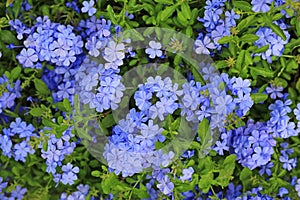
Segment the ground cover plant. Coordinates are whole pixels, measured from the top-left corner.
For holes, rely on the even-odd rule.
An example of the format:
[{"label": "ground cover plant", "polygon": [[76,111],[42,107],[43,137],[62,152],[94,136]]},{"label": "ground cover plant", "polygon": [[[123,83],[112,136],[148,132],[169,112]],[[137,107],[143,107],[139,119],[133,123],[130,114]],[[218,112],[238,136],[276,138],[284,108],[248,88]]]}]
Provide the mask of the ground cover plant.
[{"label": "ground cover plant", "polygon": [[64,200],[79,199],[278,199],[292,200],[300,198],[300,167],[298,163],[300,152],[300,78],[299,74],[300,54],[300,3],[296,0],[112,0],[55,0],[51,1],[25,0],[8,0],[0,2],[0,199],[60,199]]}]

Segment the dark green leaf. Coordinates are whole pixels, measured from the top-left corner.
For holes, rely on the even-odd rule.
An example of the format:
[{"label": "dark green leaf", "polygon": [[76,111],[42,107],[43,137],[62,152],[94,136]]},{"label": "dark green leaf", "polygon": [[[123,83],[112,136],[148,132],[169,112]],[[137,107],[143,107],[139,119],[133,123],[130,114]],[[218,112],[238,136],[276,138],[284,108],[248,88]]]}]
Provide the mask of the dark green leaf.
[{"label": "dark green leaf", "polygon": [[249,168],[245,167],[246,168],[243,168],[242,172],[241,172],[239,177],[242,182],[243,186],[243,190],[246,191],[248,187],[249,188],[250,187],[252,172]]},{"label": "dark green leaf", "polygon": [[102,121],[102,124],[104,128],[109,128],[110,127],[116,123],[112,114],[107,115]]},{"label": "dark green leaf", "polygon": [[173,5],[173,6],[166,7],[161,13],[161,21],[165,21],[173,14],[177,7],[177,5]]},{"label": "dark green leaf", "polygon": [[253,34],[244,34],[240,39],[240,41],[248,43],[252,43],[259,39],[259,37],[257,35]]},{"label": "dark green leaf", "polygon": [[232,42],[232,36],[225,36],[220,39],[218,41],[219,44],[225,44],[230,42],[231,40]]},{"label": "dark green leaf", "polygon": [[50,93],[48,88],[46,84],[41,80],[39,79],[34,79],[34,84],[36,89],[40,94],[44,95],[48,95]]},{"label": "dark green leaf", "polygon": [[259,103],[263,102],[268,99],[268,95],[266,94],[258,93],[254,93],[256,94],[251,94],[251,98],[254,102],[255,103]]},{"label": "dark green leaf", "polygon": [[19,66],[17,67],[15,67],[10,73],[10,78],[11,80],[15,80],[18,79],[22,70],[23,69]]},{"label": "dark green leaf", "polygon": [[273,31],[275,33],[279,36],[284,40],[286,40],[286,35],[285,34],[279,26],[275,24],[272,23],[268,25],[270,26],[270,27]]},{"label": "dark green leaf", "polygon": [[33,116],[36,117],[40,117],[43,113],[44,112],[42,108],[32,108],[29,113]]},{"label": "dark green leaf", "polygon": [[243,11],[250,12],[252,7],[248,2],[244,1],[232,1],[233,6]]}]

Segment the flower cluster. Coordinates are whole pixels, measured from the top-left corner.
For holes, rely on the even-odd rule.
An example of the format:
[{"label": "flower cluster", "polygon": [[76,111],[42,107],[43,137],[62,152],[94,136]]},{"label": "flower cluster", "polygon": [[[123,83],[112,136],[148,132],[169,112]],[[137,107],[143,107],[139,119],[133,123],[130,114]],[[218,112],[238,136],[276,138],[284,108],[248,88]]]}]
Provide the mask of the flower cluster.
[{"label": "flower cluster", "polygon": [[285,41],[279,36],[273,32],[271,28],[265,27],[261,27],[256,31],[256,35],[260,38],[258,40],[254,42],[255,45],[260,48],[267,45],[269,46],[268,50],[264,53],[256,54],[254,55],[260,56],[265,60],[266,60],[270,63],[272,63],[272,56],[282,56],[283,50],[284,52],[284,47],[289,41],[290,35],[286,29],[288,28],[286,24],[282,21],[275,21],[274,23],[279,25],[286,37]]},{"label": "flower cluster", "polygon": [[26,188],[23,188],[20,186],[19,185],[14,188],[10,193],[8,192],[4,192],[3,190],[7,188],[8,184],[8,182],[3,182],[3,178],[1,176],[0,179],[0,199],[5,200],[9,200],[14,199],[19,200],[23,199],[25,194],[26,194],[27,190]]},{"label": "flower cluster", "polygon": [[[76,56],[82,53],[83,42],[81,36],[77,36],[73,31],[73,27],[69,25],[67,26],[57,23],[52,23],[48,17],[37,17],[35,25],[31,27],[30,32],[25,32],[28,36],[24,42],[25,49],[24,47],[20,53],[17,57],[18,61],[25,67],[34,68],[38,68],[42,67],[36,62],[41,61],[39,62],[47,61],[52,63],[58,66],[64,66],[68,67],[72,63],[76,62]],[[17,22],[11,21],[12,27],[15,27]],[[20,34],[23,34],[19,28],[15,30]],[[19,25],[22,27],[23,25]]]},{"label": "flower cluster", "polygon": [[287,143],[281,143],[280,146],[284,149],[280,151],[281,155],[279,159],[283,164],[283,169],[285,169],[289,171],[290,171],[294,168],[296,167],[297,162],[297,158],[293,158],[289,159],[289,155],[291,155],[294,151],[294,149],[288,149],[289,144]]},{"label": "flower cluster", "polygon": [[81,65],[77,71],[75,77],[76,85],[76,93],[78,93],[81,101],[83,104],[87,104],[92,109],[96,109],[97,112],[102,112],[111,108],[113,110],[117,109],[123,95],[123,92],[125,89],[124,85],[121,82],[121,77],[122,76],[118,75],[119,69],[106,69],[102,64],[98,64],[94,61],[93,61],[88,58],[86,58]]},{"label": "flower cluster", "polygon": [[[236,27],[236,20],[240,18],[240,16],[234,12],[234,10],[224,12],[223,8],[225,5],[226,0],[217,0],[219,1],[211,0],[206,0],[206,4],[203,18],[198,18],[199,21],[203,23],[203,24],[206,29],[207,34],[200,33],[195,43],[195,49],[196,53],[201,54],[210,54],[209,50],[220,49],[222,45],[218,44],[218,40],[223,37],[230,35],[230,31],[231,27]],[[222,19],[222,17],[225,13],[225,19]]]},{"label": "flower cluster", "polygon": [[274,147],[276,146],[276,142],[273,138],[273,136],[268,128],[265,123],[258,122],[254,123],[252,120],[248,121],[246,126],[238,128],[227,133],[222,133],[221,137],[223,141],[229,146],[231,152],[237,155],[237,159],[241,165],[249,168],[254,169],[261,166],[267,165],[271,161],[271,157],[274,152]]},{"label": "flower cluster", "polygon": [[292,136],[297,136],[299,132],[299,131],[295,129],[296,126],[294,122],[290,121],[291,118],[287,115],[292,112],[291,108],[289,107],[292,103],[293,102],[289,99],[285,100],[287,101],[277,100],[275,102],[269,106],[270,114],[270,119],[268,122],[268,127],[273,130],[273,133],[274,137],[284,138],[288,138]]},{"label": "flower cluster", "polygon": [[[29,154],[33,154],[35,151],[30,144],[30,138],[32,137],[36,137],[38,136],[34,133],[35,129],[31,124],[27,125],[27,123],[23,121],[19,118],[17,118],[15,122],[10,123],[10,128],[5,128],[2,130],[2,134],[0,134],[0,146],[3,155],[9,157],[9,158],[14,157],[15,160],[18,161],[26,162],[26,158]],[[16,138],[16,143],[15,141]]]},{"label": "flower cluster", "polygon": [[[179,107],[178,100],[179,96],[183,93],[178,89],[177,83],[173,84],[170,78],[163,79],[159,76],[155,77],[149,77],[146,83],[139,85],[139,88],[134,97],[136,104],[140,111],[136,111],[134,108],[130,110],[125,119],[120,120],[118,125],[113,128],[113,132],[105,149],[104,156],[108,163],[109,167],[113,169],[116,174],[122,173],[123,176],[130,176],[141,171],[146,168],[151,167],[157,170],[160,166],[167,167],[174,155],[175,154],[171,151],[165,155],[161,150],[155,150],[155,144],[157,141],[164,142],[165,138],[162,134],[163,129],[154,123],[157,119],[164,120],[167,114],[172,114]],[[153,102],[154,99],[157,102]]]},{"label": "flower cluster", "polygon": [[[63,161],[65,158],[65,156],[70,155],[74,150],[76,146],[76,143],[71,141],[71,138],[75,136],[71,133],[72,128],[68,129],[67,130],[63,132],[63,134],[61,138],[57,138],[54,134],[50,134],[47,132],[51,132],[51,129],[47,128],[44,131],[46,136],[48,135],[49,138],[46,147],[48,148],[44,149],[43,147],[44,145],[42,142],[40,145],[42,155],[40,156],[46,160],[46,164],[47,166],[46,171],[54,176],[54,181],[58,184],[60,181],[64,184],[68,184],[72,185],[77,178],[76,173],[80,172],[78,167],[71,168],[74,166],[72,164],[68,163],[67,165],[63,165]],[[57,173],[57,167],[62,167],[63,174],[61,174]]]},{"label": "flower cluster", "polygon": [[0,76],[0,116],[2,117],[3,110],[8,109],[12,109],[15,105],[15,101],[16,99],[21,97],[21,89],[20,84],[21,84],[20,80],[15,81],[17,82],[11,83],[6,76],[2,76],[1,78]]},{"label": "flower cluster", "polygon": [[188,120],[193,121],[202,121],[203,117],[209,119],[210,121],[211,128],[217,128],[221,130],[224,128],[226,117],[233,113],[239,117],[245,116],[252,106],[253,102],[250,96],[251,89],[249,80],[244,80],[241,78],[232,77],[234,78],[229,78],[227,74],[224,73],[220,75],[216,73],[214,66],[205,66],[202,68],[202,72],[204,79],[209,83],[203,86],[198,82],[191,81],[183,85],[183,95],[182,102],[183,102],[181,114],[187,117]]}]

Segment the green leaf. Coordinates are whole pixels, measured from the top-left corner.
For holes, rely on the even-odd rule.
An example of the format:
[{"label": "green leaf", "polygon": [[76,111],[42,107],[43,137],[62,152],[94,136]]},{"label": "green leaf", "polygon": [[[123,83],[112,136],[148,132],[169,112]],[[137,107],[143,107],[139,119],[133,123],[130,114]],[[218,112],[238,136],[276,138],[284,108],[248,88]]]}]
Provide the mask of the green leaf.
[{"label": "green leaf", "polygon": [[20,66],[15,67],[13,70],[12,70],[10,74],[10,78],[11,80],[15,80],[18,79],[21,73],[22,69]]},{"label": "green leaf", "polygon": [[44,112],[42,108],[32,108],[29,113],[34,117],[40,117],[43,113]]},{"label": "green leaf", "polygon": [[243,11],[250,12],[252,7],[248,2],[244,1],[232,1],[233,6]]},{"label": "green leaf", "polygon": [[11,4],[15,1],[13,0],[7,0],[6,3],[6,7],[9,7],[10,5]]},{"label": "green leaf", "polygon": [[238,56],[236,62],[235,67],[239,72],[242,70],[244,59],[245,61],[244,57],[245,59],[245,50],[241,50]]},{"label": "green leaf", "polygon": [[216,183],[222,187],[222,188],[227,187],[232,177],[233,171],[234,173],[235,165],[236,155],[232,154],[228,156],[227,156],[224,161],[221,169],[220,170],[219,175],[216,179]]},{"label": "green leaf", "polygon": [[15,0],[14,4],[13,5],[12,9],[14,13],[14,17],[17,18],[18,18],[19,14],[20,11],[22,6],[23,0]]},{"label": "green leaf", "polygon": [[219,44],[225,44],[230,42],[231,40],[232,42],[232,36],[225,36],[220,39],[218,41]]},{"label": "green leaf", "polygon": [[300,93],[300,78],[299,78],[296,84],[296,88],[299,93]]},{"label": "green leaf", "polygon": [[243,190],[246,191],[248,187],[249,188],[250,187],[252,172],[249,168],[245,167],[241,172],[239,178],[241,181],[243,186]]},{"label": "green leaf", "polygon": [[91,172],[91,175],[95,177],[99,177],[103,174],[99,171],[97,170],[95,170]]},{"label": "green leaf", "polygon": [[116,186],[116,184],[118,181],[116,177],[117,176],[112,173],[107,175],[109,176],[107,177],[106,177],[102,180],[101,185],[102,189],[104,194],[108,194],[111,193],[112,188]]},{"label": "green leaf", "polygon": [[256,17],[255,15],[251,15],[246,18],[240,21],[241,22],[237,25],[237,29],[241,31],[242,30],[247,28],[251,25],[255,23],[256,23],[257,19],[256,21]]},{"label": "green leaf", "polygon": [[204,175],[202,175],[199,181],[199,185],[198,183],[200,190],[202,190],[202,192],[206,193],[208,192],[210,188],[214,177],[212,172],[211,171],[209,172]]},{"label": "green leaf", "polygon": [[226,61],[224,60],[220,60],[222,61],[216,61],[216,65],[215,65],[217,69],[227,68],[226,67],[228,66]]},{"label": "green leaf", "polygon": [[251,94],[251,99],[255,102],[253,103],[257,103],[255,104],[263,102],[268,99],[268,95],[266,94],[258,93],[254,93],[256,94]]},{"label": "green leaf", "polygon": [[72,110],[71,105],[69,100],[66,98],[64,98],[63,101],[64,108],[65,108],[67,112],[73,111]]},{"label": "green leaf", "polygon": [[244,34],[240,39],[240,41],[248,43],[252,43],[259,39],[259,37],[257,35],[253,34]]},{"label": "green leaf", "polygon": [[183,13],[186,17],[187,19],[191,19],[192,16],[191,15],[192,13],[190,7],[186,1],[181,5],[182,14]]},{"label": "green leaf", "polygon": [[272,31],[282,38],[285,42],[286,38],[286,36],[282,30],[278,25],[272,23],[267,25],[269,25],[269,26],[272,30]]},{"label": "green leaf", "polygon": [[257,49],[257,50],[254,51],[254,53],[262,53],[268,50],[269,49],[269,45],[266,45],[262,47]]},{"label": "green leaf", "polygon": [[250,67],[250,71],[253,77],[256,79],[257,76],[259,75],[267,78],[270,77],[274,77],[274,73],[275,73],[274,71],[270,71],[266,69],[258,67]]},{"label": "green leaf", "polygon": [[106,10],[107,10],[109,17],[109,19],[113,22],[111,23],[118,24],[115,14],[112,7],[110,6],[112,5],[108,5]]},{"label": "green leaf", "polygon": [[12,44],[10,43],[17,44],[18,42],[18,41],[15,36],[11,31],[5,30],[1,30],[0,33],[0,40],[4,42],[6,44]]},{"label": "green leaf", "polygon": [[50,93],[48,88],[46,84],[41,80],[36,78],[35,80],[34,78],[34,84],[37,91],[42,95],[48,95]]},{"label": "green leaf", "polygon": [[211,131],[209,125],[209,121],[205,118],[199,123],[198,128],[198,135],[200,139],[200,143],[201,142],[205,141],[206,136],[211,133]]},{"label": "green leaf", "polygon": [[170,5],[174,4],[173,0],[155,0],[155,2],[162,4]]},{"label": "green leaf", "polygon": [[161,21],[165,21],[173,14],[177,7],[177,5],[173,5],[173,6],[166,7],[166,9],[164,9],[161,13]]},{"label": "green leaf", "polygon": [[102,124],[104,128],[108,128],[111,127],[116,123],[112,114],[107,115],[102,121]]}]

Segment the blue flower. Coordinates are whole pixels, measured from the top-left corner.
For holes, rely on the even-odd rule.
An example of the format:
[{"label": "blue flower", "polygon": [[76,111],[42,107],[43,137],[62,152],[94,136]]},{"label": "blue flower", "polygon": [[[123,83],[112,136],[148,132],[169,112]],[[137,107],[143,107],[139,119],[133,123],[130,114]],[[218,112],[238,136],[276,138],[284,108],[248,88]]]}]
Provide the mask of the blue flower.
[{"label": "blue flower", "polygon": [[164,177],[157,186],[158,190],[159,188],[162,193],[163,191],[163,194],[168,195],[170,195],[172,192],[174,188],[174,184],[172,182],[171,183],[169,178],[166,174]]},{"label": "blue flower", "polygon": [[280,188],[279,189],[279,196],[282,197],[286,194],[288,194],[289,193],[287,189],[283,187],[282,187]]},{"label": "blue flower", "polygon": [[225,13],[226,18],[225,23],[227,27],[233,27],[231,26],[235,27],[236,26],[236,22],[235,19],[239,19],[240,17],[240,15],[239,15],[234,12],[234,10],[229,11],[231,12],[227,11]]},{"label": "blue flower", "polygon": [[214,150],[217,151],[218,154],[220,155],[224,155],[224,151],[223,153],[224,150],[228,151],[229,150],[229,146],[228,148],[226,141],[222,141],[222,143],[219,141],[216,142],[216,147],[214,147]]},{"label": "blue flower", "polygon": [[2,190],[6,188],[8,184],[7,182],[3,182],[3,178],[1,176],[0,178],[0,193],[2,193]]},{"label": "blue flower", "polygon": [[58,86],[59,91],[57,92],[57,96],[59,99],[68,98],[75,93],[75,88],[73,87],[71,82],[67,82],[64,84],[62,84]]},{"label": "blue flower", "polygon": [[16,186],[16,187],[13,191],[12,189],[11,196],[13,198],[19,200],[23,199],[24,196],[27,191],[27,189],[25,188],[20,187],[22,186]]},{"label": "blue flower", "polygon": [[204,54],[208,55],[210,54],[210,50],[209,52],[208,48],[210,49],[214,49],[216,48],[215,44],[211,42],[211,39],[207,36],[206,35],[203,39],[203,41],[199,39],[198,38],[195,42],[195,52],[198,54]]},{"label": "blue flower", "polygon": [[180,180],[182,180],[184,182],[186,180],[190,181],[192,178],[193,172],[194,174],[194,169],[191,167],[190,167],[186,169],[183,169],[182,174],[183,172],[183,176],[180,176]]},{"label": "blue flower", "polygon": [[97,9],[93,7],[95,2],[93,1],[95,0],[90,0],[89,2],[85,1],[81,4],[83,4],[83,8],[82,6],[81,10],[83,13],[87,13],[88,11],[88,15],[91,16],[95,14],[97,10],[95,10]]},{"label": "blue flower", "polygon": [[266,89],[266,92],[271,95],[269,96],[273,99],[276,99],[278,96],[278,98],[282,98],[283,96],[283,94],[281,92],[283,91],[283,87],[279,86],[280,87],[276,87],[272,85],[269,87],[269,85]]},{"label": "blue flower", "polygon": [[0,148],[2,149],[2,153],[3,155],[8,157],[10,158],[12,154],[12,141],[11,141],[9,136],[5,135],[1,135],[0,138]]},{"label": "blue flower", "polygon": [[296,108],[293,110],[295,111],[293,111],[297,120],[300,121],[300,103],[298,103]]},{"label": "blue flower", "polygon": [[149,44],[150,47],[145,49],[146,54],[148,54],[150,58],[154,59],[156,57],[161,57],[162,55],[162,49],[161,51],[162,46],[161,43],[153,41],[150,41]]},{"label": "blue flower", "polygon": [[34,62],[37,62],[38,60],[38,56],[36,54],[35,50],[31,48],[27,49],[26,51],[26,49],[22,49],[19,55],[16,56],[18,57],[16,57],[20,63],[21,64],[25,67],[28,68],[33,68],[34,66]]},{"label": "blue flower", "polygon": [[26,161],[25,158],[27,157],[28,153],[31,154],[33,154],[35,152],[32,148],[26,141],[22,141],[22,142],[15,145],[14,148],[14,156],[16,161],[20,160],[24,162]]},{"label": "blue flower", "polygon": [[299,198],[300,196],[300,178],[299,180],[298,178],[297,183],[295,186],[295,190],[297,191],[298,195]]},{"label": "blue flower", "polygon": [[86,44],[85,45],[86,49],[89,50],[89,54],[92,56],[97,57],[100,55],[99,49],[102,47],[102,43],[99,39],[99,42],[95,36],[94,36],[90,39],[88,39]]},{"label": "blue flower", "polygon": [[227,96],[221,96],[217,97],[215,101],[216,107],[216,112],[220,114],[227,115],[232,112],[235,106],[235,103],[233,103],[233,98],[229,95],[225,95]]},{"label": "blue flower", "polygon": [[272,0],[252,0],[251,2],[252,6],[252,10],[255,12],[268,12],[270,9],[270,4],[274,1]]}]

